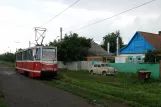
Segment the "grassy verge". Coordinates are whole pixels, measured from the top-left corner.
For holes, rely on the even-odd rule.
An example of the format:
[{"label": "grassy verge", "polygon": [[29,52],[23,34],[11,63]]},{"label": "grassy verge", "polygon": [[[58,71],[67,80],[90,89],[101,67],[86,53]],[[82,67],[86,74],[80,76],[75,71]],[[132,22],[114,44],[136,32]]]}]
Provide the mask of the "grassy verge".
[{"label": "grassy verge", "polygon": [[[4,100],[4,95],[0,89],[0,107],[7,107],[7,105],[5,101]],[[14,68],[14,64],[15,63],[11,62],[0,61],[0,64],[3,65],[8,65],[6,66]]]},{"label": "grassy verge", "polygon": [[150,80],[146,82],[140,82],[137,78],[135,74],[125,73],[119,73],[118,75],[114,76],[107,76],[91,75],[86,71],[75,71],[61,70],[58,79],[59,80],[47,81],[48,85],[49,84],[70,92],[77,95],[87,99],[87,100],[91,102],[95,102],[103,105],[113,107],[119,104],[119,107],[124,107],[124,105],[136,107],[157,107],[161,106],[161,85],[160,80]]},{"label": "grassy verge", "polygon": [[7,106],[4,100],[4,96],[1,90],[0,91],[0,107],[7,107]]},{"label": "grassy verge", "polygon": [[15,63],[13,62],[0,61],[0,64],[5,65],[7,65],[9,67],[13,67],[14,68],[15,67]]}]

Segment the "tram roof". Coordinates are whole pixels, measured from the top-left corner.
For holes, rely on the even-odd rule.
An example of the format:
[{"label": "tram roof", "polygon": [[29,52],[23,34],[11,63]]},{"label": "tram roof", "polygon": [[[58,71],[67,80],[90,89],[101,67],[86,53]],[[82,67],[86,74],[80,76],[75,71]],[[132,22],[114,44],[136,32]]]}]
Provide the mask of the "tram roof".
[{"label": "tram roof", "polygon": [[33,49],[42,47],[47,48],[58,48],[54,46],[34,46],[32,47],[31,47],[24,49],[21,50],[16,52],[17,53],[25,51],[29,49]]}]

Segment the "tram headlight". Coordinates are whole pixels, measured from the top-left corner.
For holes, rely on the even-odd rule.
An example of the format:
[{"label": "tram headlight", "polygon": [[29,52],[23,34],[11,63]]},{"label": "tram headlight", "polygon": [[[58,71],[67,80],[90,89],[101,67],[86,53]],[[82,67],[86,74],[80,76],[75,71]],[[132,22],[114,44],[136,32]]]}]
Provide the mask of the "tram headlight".
[{"label": "tram headlight", "polygon": [[42,68],[42,71],[45,71],[45,68]]},{"label": "tram headlight", "polygon": [[57,71],[57,69],[55,68],[52,70]]}]

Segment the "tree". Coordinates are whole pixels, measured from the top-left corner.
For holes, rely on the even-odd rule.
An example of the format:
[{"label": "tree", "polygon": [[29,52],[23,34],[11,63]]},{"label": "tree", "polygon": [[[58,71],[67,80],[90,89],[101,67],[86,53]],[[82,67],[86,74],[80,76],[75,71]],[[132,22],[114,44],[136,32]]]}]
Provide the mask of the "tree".
[{"label": "tree", "polygon": [[150,50],[146,52],[148,53],[145,54],[145,60],[144,58],[145,62],[154,62],[154,56],[152,55],[152,51]]},{"label": "tree", "polygon": [[4,61],[8,61],[13,62],[15,61],[15,54],[11,53],[7,53],[9,52],[2,54],[0,56],[0,60]]},{"label": "tree", "polygon": [[78,34],[75,33],[68,36],[65,36],[63,40],[59,41],[54,41],[49,43],[49,46],[57,46],[58,52],[58,60],[61,61],[67,62],[76,61],[84,60],[85,57],[87,57],[88,51],[88,50],[91,46],[91,39],[88,39],[84,37],[79,37]]},{"label": "tree", "polygon": [[49,42],[49,46],[57,46],[58,43],[55,39],[53,42]]},{"label": "tree", "polygon": [[18,49],[16,50],[19,51],[24,50],[20,48]]},{"label": "tree", "polygon": [[161,57],[157,55],[160,54],[161,54],[161,51],[159,50],[152,50],[154,51],[150,50],[146,52],[148,53],[145,54],[145,59],[144,59],[146,63],[155,63],[160,61],[161,59]]},{"label": "tree", "polygon": [[124,43],[123,44],[122,37],[120,35],[120,31],[117,31],[115,32],[110,33],[103,37],[103,41],[102,48],[105,48],[103,49],[107,50],[107,42],[109,42],[110,46],[110,52],[115,53],[116,51],[116,45],[117,47],[116,42],[117,37],[119,37],[119,44],[120,48],[122,48]]}]

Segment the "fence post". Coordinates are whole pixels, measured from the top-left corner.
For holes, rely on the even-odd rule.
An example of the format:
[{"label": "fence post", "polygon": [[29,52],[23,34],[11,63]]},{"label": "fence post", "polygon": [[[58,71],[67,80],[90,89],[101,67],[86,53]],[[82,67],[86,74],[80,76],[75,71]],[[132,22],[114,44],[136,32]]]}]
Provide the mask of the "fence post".
[{"label": "fence post", "polygon": [[159,71],[160,69],[160,73],[159,77],[161,77],[161,59],[160,61],[160,65],[159,63],[160,68]]},{"label": "fence post", "polygon": [[88,71],[89,69],[89,60],[88,62]]},{"label": "fence post", "polygon": [[78,60],[76,63],[76,71],[78,71]]}]

